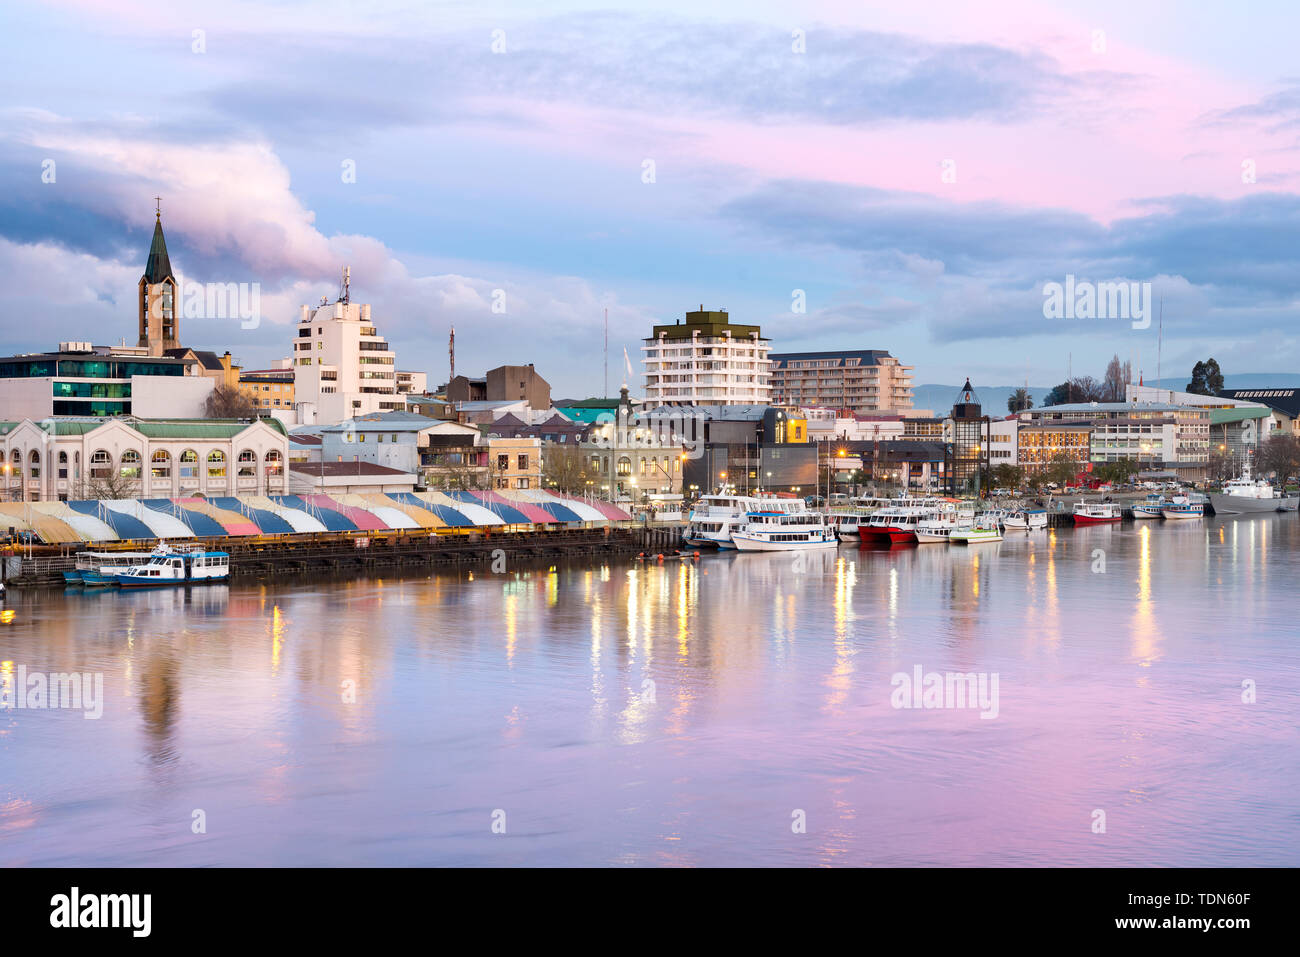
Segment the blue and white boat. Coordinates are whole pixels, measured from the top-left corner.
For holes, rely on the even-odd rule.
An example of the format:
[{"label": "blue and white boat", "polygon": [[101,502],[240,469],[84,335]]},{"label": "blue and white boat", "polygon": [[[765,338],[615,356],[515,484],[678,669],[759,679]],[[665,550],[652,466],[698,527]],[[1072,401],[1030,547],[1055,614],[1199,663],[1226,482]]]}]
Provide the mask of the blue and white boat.
[{"label": "blue and white boat", "polygon": [[1204,499],[1200,496],[1176,495],[1162,510],[1163,517],[1168,520],[1189,519],[1204,517],[1205,509]]},{"label": "blue and white boat", "polygon": [[1162,517],[1164,507],[1168,504],[1163,496],[1155,493],[1147,495],[1143,502],[1135,502],[1131,507],[1134,519],[1157,519]]},{"label": "blue and white boat", "polygon": [[839,543],[834,529],[826,524],[821,513],[812,512],[756,511],[748,514],[746,523],[731,533],[732,547],[740,551],[798,551],[836,547]]},{"label": "blue and white boat", "polygon": [[227,580],[229,576],[229,556],[228,552],[194,549],[171,551],[167,553],[154,555],[145,563],[131,566],[117,576],[117,583],[124,588],[155,587],[202,583]]},{"label": "blue and white boat", "polygon": [[74,570],[62,572],[66,585],[84,585],[88,587],[102,587],[116,584],[117,576],[133,565],[147,561],[156,555],[172,551],[165,543],[161,543],[151,552],[83,552],[77,555]]}]

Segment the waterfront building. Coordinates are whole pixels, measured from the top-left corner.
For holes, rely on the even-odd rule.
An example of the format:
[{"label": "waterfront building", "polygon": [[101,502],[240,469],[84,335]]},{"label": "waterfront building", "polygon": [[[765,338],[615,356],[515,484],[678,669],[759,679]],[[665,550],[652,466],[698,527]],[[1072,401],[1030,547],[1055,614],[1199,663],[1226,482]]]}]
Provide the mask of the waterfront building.
[{"label": "waterfront building", "polygon": [[541,439],[534,437],[515,437],[509,438],[493,436],[488,439],[488,458],[491,470],[492,487],[498,489],[540,489],[543,482],[543,455]]},{"label": "waterfront building", "polygon": [[124,354],[109,347],[97,347],[88,342],[63,342],[54,352],[16,355],[0,358],[0,414],[10,419],[32,418],[38,420],[54,416],[111,416],[118,415],[199,417],[215,384],[190,357],[151,356],[134,349]]},{"label": "waterfront building", "polygon": [[315,310],[303,304],[294,332],[293,351],[295,400],[303,423],[338,423],[354,416],[406,409],[406,398],[397,391],[394,352],[378,331],[372,318],[370,305],[350,302],[349,274],[346,268],[339,298],[333,303],[322,302]]},{"label": "waterfront building", "polygon": [[653,326],[652,337],[644,339],[642,348],[645,371],[645,400],[648,405],[673,404],[766,404],[771,402],[769,341],[761,336],[760,326],[731,323],[727,311],[706,311],[701,304],[700,310],[685,313],[685,323]]},{"label": "waterfront building", "polygon": [[490,437],[513,438],[536,438],[547,444],[576,445],[585,440],[591,426],[570,420],[555,410],[548,417],[538,422],[530,423],[512,412],[507,412],[482,428]]},{"label": "waterfront building", "polygon": [[886,350],[854,350],[769,354],[772,402],[783,405],[824,406],[854,414],[874,414],[912,410],[912,367],[903,365]]},{"label": "waterfront building", "polygon": [[1270,388],[1262,389],[1251,388],[1247,389],[1225,389],[1220,391],[1223,397],[1262,405],[1269,409],[1272,422],[1268,432],[1278,431],[1290,435],[1300,435],[1300,388]]},{"label": "waterfront building", "polygon": [[1017,457],[1015,461],[1026,478],[1045,475],[1051,462],[1064,457],[1076,466],[1076,474],[1085,473],[1091,458],[1091,441],[1092,427],[1090,423],[1065,424],[1033,424],[1022,420],[1017,430]]},{"label": "waterfront building", "polygon": [[1000,465],[1018,465],[1018,437],[1020,422],[1017,416],[1009,416],[1002,419],[991,419],[989,425],[989,451],[988,458],[990,467],[994,468]]},{"label": "waterfront building", "polygon": [[[585,441],[580,444],[593,493],[612,501],[638,501],[644,496],[680,492],[683,480],[683,446],[682,423],[670,422],[666,416],[655,420],[635,406],[625,386],[615,407],[591,407],[596,412]],[[692,429],[705,427],[701,419],[690,419],[683,427]]]},{"label": "waterfront building", "polygon": [[491,370],[481,377],[456,376],[447,385],[445,391],[446,400],[454,405],[470,402],[510,402],[522,400],[530,409],[543,410],[551,408],[551,389],[549,383],[535,371],[533,364],[523,365],[504,365]]},{"label": "waterfront building", "polygon": [[110,417],[62,417],[39,422],[31,420],[0,422],[0,451],[3,455],[4,497],[12,501],[78,500],[92,498],[168,498],[193,495],[284,494],[285,468],[289,458],[287,431],[275,420],[151,419],[123,415]]},{"label": "waterfront building", "polygon": [[432,490],[460,490],[488,489],[492,488],[487,440],[479,427],[448,421],[434,421],[432,425],[422,430],[419,449],[420,457],[420,474],[423,484]]},{"label": "waterfront building", "polygon": [[1186,405],[1163,402],[1086,402],[1042,407],[1019,412],[1022,427],[1020,442],[1023,461],[1026,444],[1023,424],[1047,426],[1087,426],[1089,434],[1089,461],[1095,464],[1132,459],[1145,471],[1172,471],[1185,481],[1204,479],[1210,455],[1210,430],[1212,409],[1201,405]]}]

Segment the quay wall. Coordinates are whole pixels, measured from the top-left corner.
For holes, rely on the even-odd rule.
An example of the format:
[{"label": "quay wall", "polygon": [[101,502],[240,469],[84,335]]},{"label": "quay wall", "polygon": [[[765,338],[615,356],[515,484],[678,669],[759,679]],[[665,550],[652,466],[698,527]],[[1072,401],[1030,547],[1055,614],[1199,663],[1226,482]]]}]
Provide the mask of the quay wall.
[{"label": "quay wall", "polygon": [[[631,523],[623,526],[432,534],[387,531],[365,534],[313,535],[192,540],[195,544],[230,554],[231,580],[260,580],[302,575],[352,573],[364,575],[446,566],[489,565],[498,558],[521,561],[596,556],[612,557],[677,551],[681,546],[681,526],[649,526]],[[27,555],[25,549],[17,548],[0,559],[0,571],[7,587],[63,586],[63,572],[75,569],[76,553]],[[132,550],[148,549],[149,543],[135,542]]]}]

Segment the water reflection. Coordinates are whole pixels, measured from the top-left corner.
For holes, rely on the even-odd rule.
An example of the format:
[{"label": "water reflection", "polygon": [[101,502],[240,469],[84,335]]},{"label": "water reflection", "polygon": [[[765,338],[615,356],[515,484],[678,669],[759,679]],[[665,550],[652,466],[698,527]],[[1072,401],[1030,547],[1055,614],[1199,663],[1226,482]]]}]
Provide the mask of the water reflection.
[{"label": "water reflection", "polygon": [[[539,565],[390,579],[266,583],[130,593],[12,593],[0,631],[0,669],[103,672],[107,702],[99,722],[60,711],[0,711],[5,792],[0,807],[0,863],[327,864],[503,863],[850,864],[1297,864],[1300,828],[1288,809],[1299,673],[1291,632],[1295,515],[1018,533],[997,544],[706,556],[697,561]],[[892,674],[922,669],[1001,675],[998,719],[956,710],[896,710],[889,704]],[[188,839],[191,808],[220,806],[224,825],[199,842]],[[485,841],[491,809],[507,808],[518,843]],[[1237,690],[1243,677],[1269,676],[1272,693],[1245,707]],[[1105,842],[1093,839],[1086,814],[1094,806],[1116,809]],[[807,834],[791,832],[793,811],[807,814]]]}]

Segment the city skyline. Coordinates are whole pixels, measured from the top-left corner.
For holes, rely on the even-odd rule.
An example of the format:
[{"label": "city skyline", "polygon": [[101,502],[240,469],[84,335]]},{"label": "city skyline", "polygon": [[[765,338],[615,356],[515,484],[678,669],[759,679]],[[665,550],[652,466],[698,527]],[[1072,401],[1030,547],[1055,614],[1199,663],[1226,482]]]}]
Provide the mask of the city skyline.
[{"label": "city skyline", "polygon": [[[0,241],[0,268],[24,279],[3,292],[9,315],[41,315],[41,323],[6,323],[0,352],[42,350],[93,331],[104,345],[134,337],[134,290],[148,246],[158,194],[176,269],[198,281],[260,284],[262,322],[254,329],[223,318],[187,322],[186,345],[232,352],[252,369],[287,355],[299,306],[335,296],[342,265],[409,367],[445,381],[447,332],[456,325],[459,369],[475,374],[504,363],[534,362],[563,397],[600,393],[604,309],[609,308],[610,391],[624,379],[621,350],[635,357],[652,325],[674,322],[699,304],[762,327],[775,352],[882,348],[916,369],[915,383],[1061,381],[1067,373],[1099,375],[1113,353],[1155,378],[1158,321],[1139,329],[1120,319],[1045,319],[1042,287],[1072,278],[1149,283],[1164,312],[1162,371],[1168,379],[1213,353],[1228,374],[1296,369],[1296,166],[1290,159],[1297,98],[1281,40],[1253,42],[1248,58],[1213,8],[1180,10],[1177,19],[1122,6],[1010,4],[977,16],[951,4],[943,15],[817,3],[798,14],[769,5],[720,7],[706,20],[684,5],[620,14],[567,3],[540,17],[517,5],[425,11],[379,5],[359,19],[342,5],[308,23],[301,7],[155,10],[140,3],[19,5],[4,41],[8,120],[0,149],[8,183]],[[68,53],[55,63],[21,41],[38,32]],[[1279,37],[1296,15],[1276,5]],[[321,66],[342,53],[347,70]]]}]

